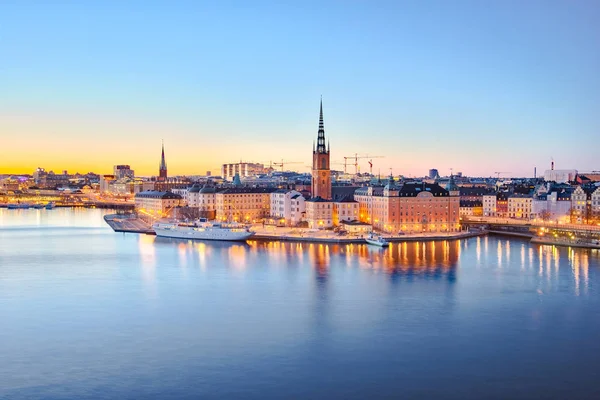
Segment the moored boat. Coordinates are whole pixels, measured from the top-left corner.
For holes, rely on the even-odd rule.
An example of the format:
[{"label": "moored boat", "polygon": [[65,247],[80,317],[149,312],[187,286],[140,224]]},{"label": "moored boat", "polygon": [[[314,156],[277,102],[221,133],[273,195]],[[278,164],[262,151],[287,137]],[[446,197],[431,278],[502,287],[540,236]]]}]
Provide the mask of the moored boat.
[{"label": "moored boat", "polygon": [[153,228],[157,236],[164,237],[184,239],[203,240],[238,241],[244,241],[254,235],[248,228],[241,224],[236,223],[232,224],[226,223],[212,222],[202,219],[193,223],[183,223],[179,222],[169,223],[154,223]]},{"label": "moored boat", "polygon": [[48,202],[45,207],[48,210],[53,209],[55,207],[55,203],[53,202]]},{"label": "moored boat", "polygon": [[9,203],[7,206],[8,209],[27,209],[31,206],[29,204],[25,203]]},{"label": "moored boat", "polygon": [[369,244],[380,247],[388,247],[390,242],[386,241],[382,236],[371,234],[365,238],[365,241]]}]

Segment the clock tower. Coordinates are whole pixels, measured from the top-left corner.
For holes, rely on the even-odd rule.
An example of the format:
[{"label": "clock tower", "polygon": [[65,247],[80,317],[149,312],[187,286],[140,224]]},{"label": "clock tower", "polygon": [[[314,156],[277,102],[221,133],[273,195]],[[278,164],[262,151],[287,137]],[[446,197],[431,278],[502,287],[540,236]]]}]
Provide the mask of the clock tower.
[{"label": "clock tower", "polygon": [[316,149],[313,142],[312,184],[311,185],[313,198],[320,197],[326,200],[330,200],[332,196],[331,183],[330,158],[330,154],[329,143],[326,149],[325,142],[325,137],[323,117],[322,99],[321,98],[318,135]]}]

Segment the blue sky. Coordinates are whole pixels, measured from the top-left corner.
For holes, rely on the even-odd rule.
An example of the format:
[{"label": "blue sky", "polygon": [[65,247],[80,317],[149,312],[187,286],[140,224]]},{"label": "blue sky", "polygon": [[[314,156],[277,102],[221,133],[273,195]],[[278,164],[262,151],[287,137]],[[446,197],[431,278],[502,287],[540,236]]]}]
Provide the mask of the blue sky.
[{"label": "blue sky", "polygon": [[199,173],[239,159],[262,162],[284,159],[309,164],[311,147],[317,131],[319,96],[323,95],[326,134],[330,140],[335,162],[357,152],[386,156],[375,163],[375,169],[404,175],[422,175],[433,166],[446,175],[451,168],[473,175],[491,175],[497,170],[525,176],[548,168],[552,156],[558,168],[600,169],[596,151],[600,130],[600,3],[596,1],[546,1],[242,2],[7,2],[0,4],[0,129],[4,142],[0,173],[40,167],[108,172],[115,163],[129,163],[142,174],[156,173],[161,139],[165,139],[170,173]]}]

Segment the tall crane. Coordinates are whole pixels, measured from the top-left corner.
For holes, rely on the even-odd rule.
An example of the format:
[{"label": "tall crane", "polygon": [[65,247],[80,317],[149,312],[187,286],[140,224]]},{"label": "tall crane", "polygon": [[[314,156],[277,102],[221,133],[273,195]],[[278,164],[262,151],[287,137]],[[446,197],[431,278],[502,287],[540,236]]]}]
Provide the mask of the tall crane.
[{"label": "tall crane", "polygon": [[278,163],[270,162],[270,169],[274,169],[271,167],[274,166],[281,167],[281,172],[284,172],[284,166],[290,164],[302,164],[303,162],[284,161],[283,158],[280,163]]},{"label": "tall crane", "polygon": [[384,158],[384,156],[376,156],[362,155],[358,155],[356,152],[353,156],[343,157],[344,159],[344,171],[346,174],[347,170],[347,164],[348,160],[354,160],[355,172],[355,174],[358,174],[359,169],[358,162],[359,159],[369,159],[370,171],[371,175],[372,173],[372,159],[377,158]]}]

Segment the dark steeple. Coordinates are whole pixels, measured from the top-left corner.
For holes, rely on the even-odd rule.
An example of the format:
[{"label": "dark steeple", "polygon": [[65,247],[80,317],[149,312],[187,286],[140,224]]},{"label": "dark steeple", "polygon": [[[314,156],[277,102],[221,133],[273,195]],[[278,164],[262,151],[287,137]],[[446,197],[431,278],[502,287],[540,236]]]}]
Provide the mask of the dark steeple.
[{"label": "dark steeple", "polygon": [[323,114],[322,99],[321,97],[320,108],[319,127],[318,132],[317,145],[316,152],[319,153],[327,153],[327,150],[325,144],[325,136],[324,127]]},{"label": "dark steeple", "polygon": [[165,158],[164,147],[164,140],[162,144],[161,160],[159,168],[159,178],[166,179],[167,177],[167,167]]}]

